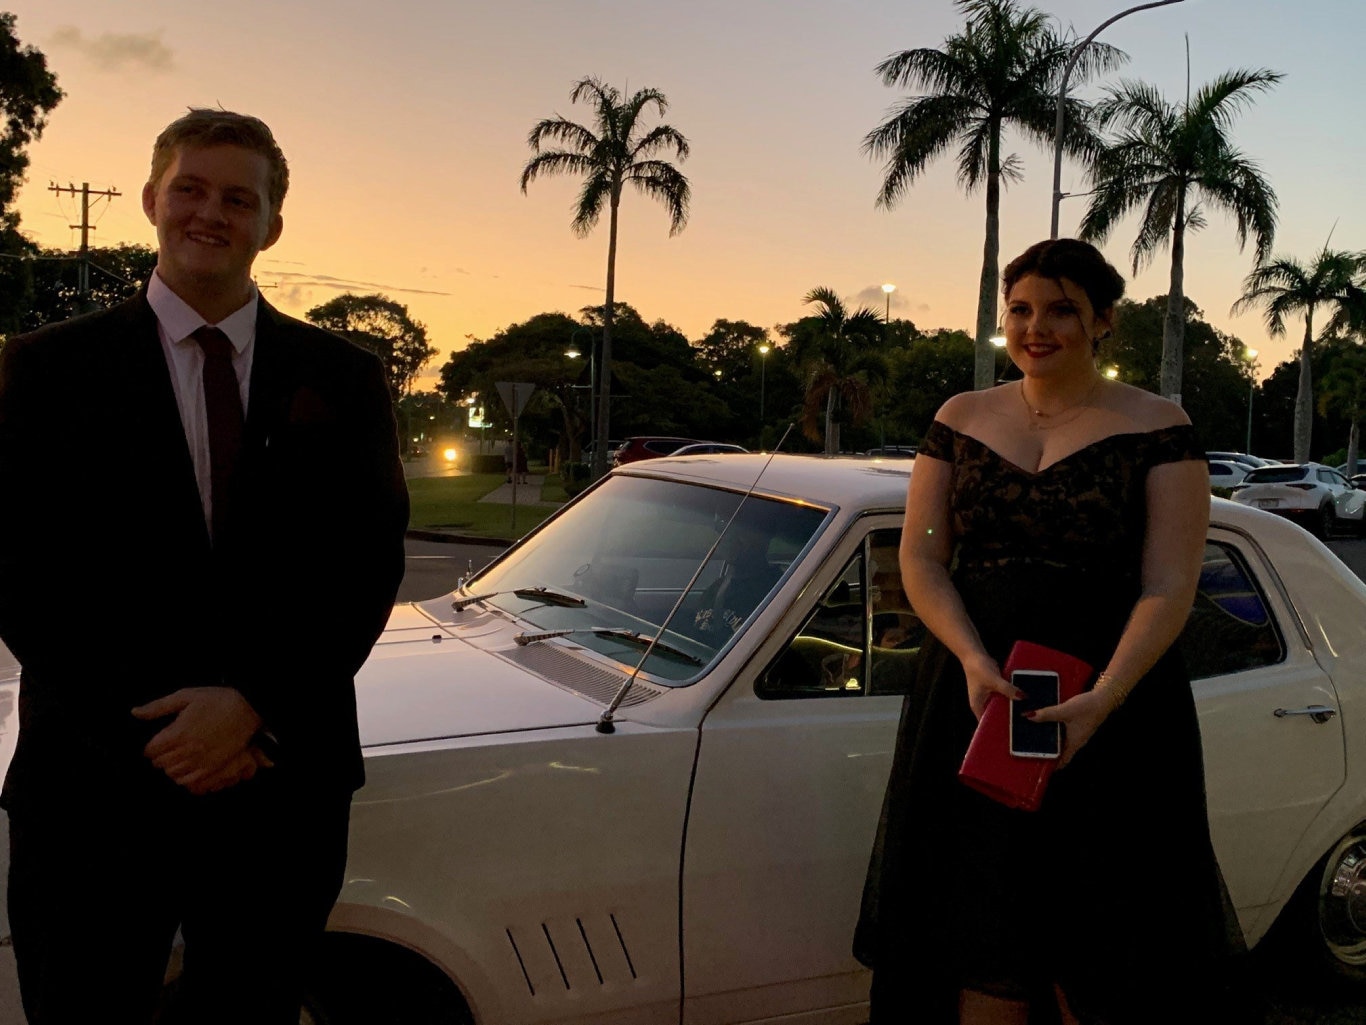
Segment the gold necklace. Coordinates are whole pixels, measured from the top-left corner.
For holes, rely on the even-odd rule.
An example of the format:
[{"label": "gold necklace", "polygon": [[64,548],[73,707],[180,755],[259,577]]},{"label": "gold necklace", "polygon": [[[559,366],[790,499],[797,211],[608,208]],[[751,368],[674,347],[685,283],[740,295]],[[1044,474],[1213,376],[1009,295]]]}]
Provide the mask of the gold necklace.
[{"label": "gold necklace", "polygon": [[[1025,394],[1023,378],[1020,382],[1019,393],[1029,415],[1029,430],[1050,430],[1067,424],[1078,418],[1089,406],[1089,402],[1099,387],[1102,378],[1098,376],[1086,394],[1077,402],[1054,413],[1048,413],[1031,405]],[[1056,418],[1074,410],[1074,415],[1060,421]]]}]

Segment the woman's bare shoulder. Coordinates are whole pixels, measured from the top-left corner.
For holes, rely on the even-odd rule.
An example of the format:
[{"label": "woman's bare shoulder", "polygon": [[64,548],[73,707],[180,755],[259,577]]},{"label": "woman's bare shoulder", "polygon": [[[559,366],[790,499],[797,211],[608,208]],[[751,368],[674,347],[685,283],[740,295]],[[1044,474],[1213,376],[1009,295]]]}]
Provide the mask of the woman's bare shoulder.
[{"label": "woman's bare shoulder", "polygon": [[999,414],[1003,401],[1003,389],[1008,385],[979,391],[973,391],[958,393],[946,401],[940,408],[935,418],[956,431],[970,433],[973,426],[985,417]]},{"label": "woman's bare shoulder", "polygon": [[1181,406],[1157,394],[1132,386],[1121,383],[1115,383],[1115,407],[1131,421],[1136,431],[1145,432],[1183,425],[1190,425],[1191,421]]}]

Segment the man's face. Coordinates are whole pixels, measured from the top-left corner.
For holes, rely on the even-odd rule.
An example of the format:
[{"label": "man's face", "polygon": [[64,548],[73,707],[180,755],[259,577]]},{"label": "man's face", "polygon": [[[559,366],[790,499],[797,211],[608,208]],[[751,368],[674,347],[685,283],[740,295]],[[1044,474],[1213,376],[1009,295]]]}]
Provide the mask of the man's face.
[{"label": "man's face", "polygon": [[248,290],[251,266],[258,252],[273,245],[282,231],[282,218],[269,207],[269,163],[265,155],[235,145],[179,148],[159,180],[143,187],[143,208],[158,232],[158,274],[182,298],[212,294],[227,295]]}]

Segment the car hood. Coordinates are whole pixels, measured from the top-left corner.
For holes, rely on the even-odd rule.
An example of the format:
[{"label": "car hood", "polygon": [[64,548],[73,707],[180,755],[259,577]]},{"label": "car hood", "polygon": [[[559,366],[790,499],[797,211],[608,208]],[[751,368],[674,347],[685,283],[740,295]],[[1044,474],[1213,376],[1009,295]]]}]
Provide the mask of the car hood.
[{"label": "car hood", "polygon": [[373,747],[486,734],[593,724],[602,712],[602,704],[558,686],[498,655],[499,648],[513,648],[510,629],[499,623],[469,642],[457,636],[413,605],[397,605],[387,627],[355,681],[362,746]]}]

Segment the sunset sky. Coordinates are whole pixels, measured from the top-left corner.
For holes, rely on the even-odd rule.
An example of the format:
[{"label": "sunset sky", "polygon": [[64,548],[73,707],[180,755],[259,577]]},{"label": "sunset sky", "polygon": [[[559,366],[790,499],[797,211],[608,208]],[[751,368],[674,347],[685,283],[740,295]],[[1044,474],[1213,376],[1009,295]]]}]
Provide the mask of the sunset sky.
[{"label": "sunset sky", "polygon": [[[52,114],[19,200],[24,229],[46,247],[75,247],[79,204],[47,190],[49,182],[118,189],[124,195],[98,206],[96,244],[155,241],[138,201],[154,136],[188,106],[218,105],[260,116],[271,125],[292,164],[283,240],[256,262],[268,300],[297,315],[343,291],[386,293],[426,324],[442,355],[537,313],[602,303],[607,238],[605,224],[584,240],[569,231],[576,179],[544,179],[519,192],[529,127],[552,112],[587,122],[590,112],[567,101],[572,82],[591,73],[626,90],[653,85],[669,97],[667,120],[688,137],[693,201],[688,227],[671,239],[663,207],[632,193],[623,202],[617,297],[699,339],[717,317],[771,326],[803,316],[802,295],[817,285],[883,310],[882,282],[895,283],[891,311],[924,329],[973,327],[983,234],[984,197],[957,189],[951,157],[934,165],[893,212],[874,208],[882,170],[860,152],[861,140],[900,95],[873,76],[873,66],[893,51],[938,45],[961,24],[951,0],[693,0],[687,4],[646,0],[391,0],[387,3],[238,0],[234,4],[192,5],[176,0],[17,0],[19,39],[44,51],[67,96]],[[1366,35],[1366,3],[1354,0],[1187,0],[1125,18],[1100,37],[1130,55],[1122,77],[1147,79],[1174,101],[1186,93],[1186,37],[1195,87],[1233,67],[1269,67],[1287,78],[1238,120],[1234,138],[1269,176],[1281,202],[1276,253],[1309,260],[1330,234],[1335,248],[1366,249],[1360,46]],[[1217,213],[1188,241],[1186,290],[1212,323],[1260,350],[1261,377],[1298,347],[1303,322],[1290,324],[1286,339],[1268,339],[1259,313],[1229,316],[1252,257],[1239,251],[1231,222]],[[1020,155],[1026,179],[1006,191],[1002,205],[1002,262],[1048,232],[1051,154],[1011,135],[1006,150]],[[1037,4],[1083,35],[1134,0],[1052,0]],[[1130,282],[1129,297],[1140,300],[1167,291],[1166,254]],[[1133,224],[1125,222],[1103,248],[1128,276]],[[1068,199],[1062,205],[1062,232],[1074,230],[1086,200]],[[1080,169],[1064,165],[1063,191],[1086,189]]]}]

